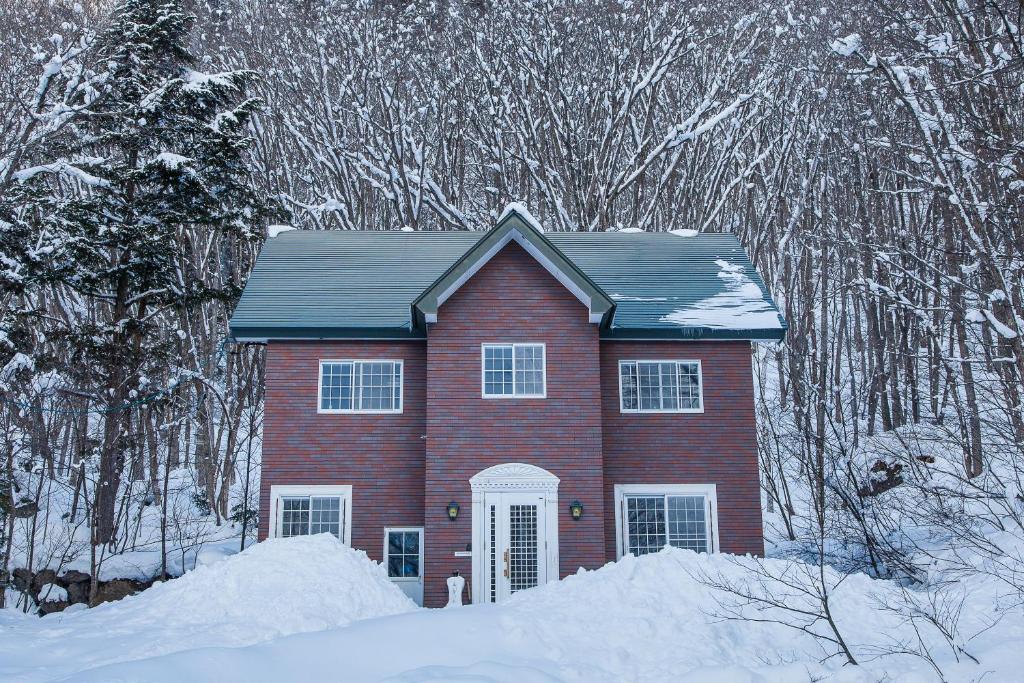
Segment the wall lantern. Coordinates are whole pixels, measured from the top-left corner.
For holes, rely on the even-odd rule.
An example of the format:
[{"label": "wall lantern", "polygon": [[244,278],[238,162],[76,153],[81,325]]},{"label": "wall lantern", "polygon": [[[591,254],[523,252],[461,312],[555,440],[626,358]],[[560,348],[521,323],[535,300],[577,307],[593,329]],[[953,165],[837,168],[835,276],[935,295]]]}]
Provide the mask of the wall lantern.
[{"label": "wall lantern", "polygon": [[446,508],[448,516],[451,521],[455,521],[457,519],[460,507],[458,503],[453,501],[448,504]]},{"label": "wall lantern", "polygon": [[570,503],[569,508],[570,513],[573,520],[578,520],[582,517],[584,509],[582,503],[578,500],[574,500]]}]

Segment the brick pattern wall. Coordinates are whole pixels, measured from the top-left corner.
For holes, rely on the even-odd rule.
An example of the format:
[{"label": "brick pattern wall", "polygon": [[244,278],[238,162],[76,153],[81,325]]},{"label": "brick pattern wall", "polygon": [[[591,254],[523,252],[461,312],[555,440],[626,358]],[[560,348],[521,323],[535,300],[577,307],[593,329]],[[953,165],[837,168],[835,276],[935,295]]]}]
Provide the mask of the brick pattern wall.
[{"label": "brick pattern wall", "polygon": [[[428,606],[442,605],[447,597],[445,579],[458,569],[471,585],[471,559],[453,557],[470,542],[472,509],[469,480],[476,472],[503,462],[526,462],[545,468],[561,479],[558,496],[560,577],[583,567],[594,568],[616,557],[614,484],[718,484],[719,539],[722,551],[762,554],[763,548],[750,349],[748,342],[599,342],[597,326],[588,323],[586,308],[514,242],[501,251],[441,307],[438,322],[430,328],[427,341],[375,341],[270,342],[267,348],[266,411],[263,440],[260,540],[268,534],[270,487],[275,484],[349,484],[353,486],[352,545],[380,560],[386,526],[425,526],[425,599]],[[317,414],[318,360],[343,358],[404,360],[404,410],[400,415]],[[704,414],[620,414],[618,399],[618,359],[698,359],[703,362]],[[547,344],[547,399],[482,399],[481,394],[481,343],[540,342]],[[572,522],[567,504],[578,498],[587,510],[581,521]],[[462,506],[457,522],[448,521],[444,507],[453,499]]]},{"label": "brick pattern wall", "polygon": [[[382,560],[384,527],[391,526],[422,526],[425,442],[426,346],[422,341],[396,342],[321,341],[317,342],[272,342],[267,345],[266,394],[260,498],[260,540],[267,537],[270,522],[270,486],[277,484],[353,485],[352,546],[366,551],[373,559]],[[320,359],[375,359],[404,361],[403,413],[399,414],[317,414],[318,373]]]},{"label": "brick pattern wall", "polygon": [[[720,549],[726,552],[764,554],[750,346],[749,342],[624,342],[604,341],[601,346],[601,362],[605,482],[607,559],[616,558],[616,539],[613,488],[615,484],[717,484]],[[700,360],[702,365],[704,414],[622,414],[619,405],[618,360],[623,359]]]},{"label": "brick pattern wall", "polygon": [[[471,558],[455,558],[452,553],[465,550],[471,538],[471,477],[489,466],[509,462],[524,462],[543,467],[561,479],[558,495],[561,577],[581,567],[599,567],[605,560],[602,488],[602,448],[598,329],[588,322],[588,309],[518,245],[511,242],[441,306],[437,323],[428,331],[427,445],[425,491],[425,604],[442,605],[447,597],[445,579],[458,569],[471,585]],[[540,342],[546,343],[547,399],[482,399],[481,394],[481,343]],[[567,503],[578,498],[587,508],[583,520],[572,522]],[[445,517],[445,507],[451,499],[461,504],[459,519],[453,523]]]}]

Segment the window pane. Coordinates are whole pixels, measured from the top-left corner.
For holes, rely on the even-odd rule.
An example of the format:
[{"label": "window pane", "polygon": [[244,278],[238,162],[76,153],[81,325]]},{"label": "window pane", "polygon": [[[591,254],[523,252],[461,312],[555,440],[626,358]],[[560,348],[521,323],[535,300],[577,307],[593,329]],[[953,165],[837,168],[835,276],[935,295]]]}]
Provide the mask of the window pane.
[{"label": "window pane", "polygon": [[352,363],[322,363],[321,368],[321,387],[320,406],[322,410],[347,410],[352,408]]},{"label": "window pane", "polygon": [[405,555],[403,565],[403,577],[419,577],[419,556],[418,555]]},{"label": "window pane", "polygon": [[707,552],[706,502],[704,496],[668,496],[668,541],[672,546],[689,549],[699,552]]},{"label": "window pane", "polygon": [[515,385],[514,389],[517,395],[544,395],[544,347],[540,345],[516,345],[514,349]]},{"label": "window pane", "polygon": [[395,555],[403,553],[403,541],[401,532],[389,532],[388,537],[388,555]]},{"label": "window pane", "polygon": [[309,534],[310,508],[310,499],[306,497],[288,497],[282,498],[281,537],[289,537]]},{"label": "window pane", "polygon": [[395,403],[395,364],[390,362],[358,363],[359,389],[359,410],[393,410]]},{"label": "window pane", "polygon": [[402,577],[402,572],[403,564],[401,555],[396,555],[392,556],[389,556],[387,564],[388,566],[388,573],[389,577]]},{"label": "window pane", "polygon": [[310,513],[309,533],[313,534],[324,533],[331,533],[336,537],[340,538],[340,498],[336,496],[319,496],[311,498]]},{"label": "window pane", "polygon": [[663,363],[659,364],[661,391],[661,410],[677,410],[679,406],[678,404],[677,363]]},{"label": "window pane", "polygon": [[637,390],[637,369],[635,363],[622,363],[620,368],[621,406],[623,410],[637,410],[639,406]]},{"label": "window pane", "polygon": [[626,498],[628,534],[628,551],[635,555],[642,555],[659,551],[666,543],[665,519],[665,498],[661,496],[631,496]]},{"label": "window pane", "polygon": [[490,346],[484,347],[484,391],[486,395],[513,395],[513,349],[511,345],[504,346]]},{"label": "window pane", "polygon": [[404,552],[408,554],[419,554],[419,532],[406,532],[405,535],[404,548]]},{"label": "window pane", "polygon": [[392,405],[392,409],[399,410],[402,406],[401,400],[402,388],[402,364],[398,363],[393,363],[393,377],[392,384],[393,388]]},{"label": "window pane", "polygon": [[641,410],[661,410],[660,372],[660,363],[638,363],[639,404]]},{"label": "window pane", "polygon": [[680,408],[684,409],[701,410],[700,389],[700,379],[699,366],[697,363],[685,362],[678,364]]}]

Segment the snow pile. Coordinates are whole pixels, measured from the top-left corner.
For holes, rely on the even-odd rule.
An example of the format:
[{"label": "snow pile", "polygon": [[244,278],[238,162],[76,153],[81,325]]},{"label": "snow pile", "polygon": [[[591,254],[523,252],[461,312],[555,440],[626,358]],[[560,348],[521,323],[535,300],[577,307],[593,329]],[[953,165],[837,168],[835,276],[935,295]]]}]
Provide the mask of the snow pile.
[{"label": "snow pile", "polygon": [[399,613],[415,609],[414,603],[387,578],[384,568],[361,552],[349,548],[328,534],[266,541],[213,564],[201,565],[179,578],[155,586],[132,597],[68,615],[56,614],[18,625],[17,631],[6,633],[0,620],[0,680],[8,680],[4,675],[23,670],[34,655],[30,651],[46,652],[58,648],[66,654],[56,666],[90,667],[111,662],[138,659],[191,648],[215,646],[238,647],[286,635],[344,626],[358,619]]},{"label": "snow pile", "polygon": [[[845,665],[828,644],[780,622],[793,622],[793,616],[777,610],[758,610],[706,584],[706,576],[742,585],[754,583],[756,560],[722,555],[703,555],[671,548],[654,555],[632,558],[515,595],[507,604],[420,611],[361,621],[343,629],[297,635],[241,649],[212,648],[106,667],[75,676],[75,680],[176,681],[202,678],[211,671],[231,672],[232,680],[268,681],[313,679],[359,681],[583,681],[721,681],[737,683],[830,680],[863,683],[891,680],[917,683],[937,679],[923,659],[905,654],[881,656],[899,643],[915,644],[918,634],[928,642],[950,680],[1013,680],[1017,654],[1024,645],[1024,615],[1009,616],[973,644],[983,663],[957,662],[939,634],[923,629],[918,633],[900,617],[879,607],[894,603],[898,589],[893,583],[856,575],[845,578],[826,568],[825,581],[834,588],[830,603],[831,612],[862,666]],[[779,560],[765,560],[764,568],[793,582],[805,568],[813,578],[817,568]],[[995,602],[971,602],[974,612],[964,615],[964,626],[979,633]],[[813,600],[796,597],[786,603],[792,607],[812,607]],[[727,604],[740,619],[726,619]],[[820,622],[809,630],[829,633]]]},{"label": "snow pile", "polygon": [[686,326],[739,329],[779,329],[781,325],[778,314],[770,302],[766,300],[761,289],[744,271],[742,266],[718,259],[714,262],[719,268],[718,277],[724,280],[726,290],[685,308],[681,308],[661,317],[660,321]]},{"label": "snow pile", "polygon": [[66,601],[68,598],[67,590],[63,587],[57,584],[51,583],[47,583],[40,588],[39,597],[41,601]]}]

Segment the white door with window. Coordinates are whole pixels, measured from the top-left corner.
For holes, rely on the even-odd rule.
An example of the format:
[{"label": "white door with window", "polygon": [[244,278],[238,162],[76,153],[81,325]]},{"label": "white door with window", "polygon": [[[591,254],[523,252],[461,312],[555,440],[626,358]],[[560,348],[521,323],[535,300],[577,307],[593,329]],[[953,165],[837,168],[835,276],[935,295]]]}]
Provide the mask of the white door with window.
[{"label": "white door with window", "polygon": [[516,592],[537,586],[547,581],[547,564],[545,560],[547,545],[545,515],[546,501],[543,494],[493,492],[485,495],[485,512],[489,534],[486,546],[485,589],[487,593],[487,602],[499,602]]},{"label": "white door with window", "polygon": [[423,527],[408,527],[404,528],[385,528],[384,557],[389,579],[399,587],[418,605],[423,606]]},{"label": "white door with window", "polygon": [[474,602],[500,602],[513,594],[558,579],[557,478],[546,470],[528,465],[512,463],[489,468],[472,478],[473,498],[473,552],[472,593]]},{"label": "white door with window", "polygon": [[619,557],[629,554],[637,556],[659,551],[667,545],[699,552],[714,552],[718,549],[716,487],[712,485],[615,485],[617,513],[617,548]]}]

